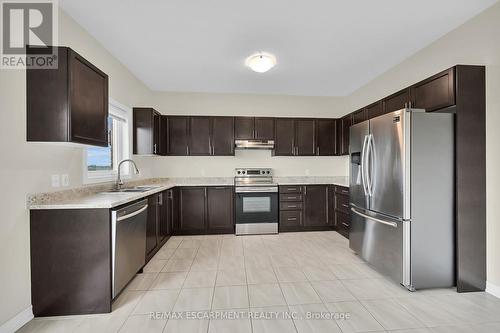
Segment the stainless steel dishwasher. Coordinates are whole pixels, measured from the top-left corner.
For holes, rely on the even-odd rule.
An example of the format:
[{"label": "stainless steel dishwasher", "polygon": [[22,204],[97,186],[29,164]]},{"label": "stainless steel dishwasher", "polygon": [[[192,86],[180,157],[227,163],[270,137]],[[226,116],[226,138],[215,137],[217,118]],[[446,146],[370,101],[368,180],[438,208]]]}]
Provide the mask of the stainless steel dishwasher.
[{"label": "stainless steel dishwasher", "polygon": [[146,231],[148,200],[143,200],[119,209],[111,211],[112,217],[112,294],[114,299],[142,267],[145,263],[146,245]]}]

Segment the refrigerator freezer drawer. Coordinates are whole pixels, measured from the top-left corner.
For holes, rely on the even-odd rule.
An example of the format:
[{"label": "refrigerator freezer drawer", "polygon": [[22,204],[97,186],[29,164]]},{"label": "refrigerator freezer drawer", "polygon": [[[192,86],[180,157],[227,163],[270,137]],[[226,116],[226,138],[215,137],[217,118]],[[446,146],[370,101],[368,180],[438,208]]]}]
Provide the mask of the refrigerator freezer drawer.
[{"label": "refrigerator freezer drawer", "polygon": [[359,215],[354,210],[351,216],[350,239],[350,248],[358,254],[363,259],[374,267],[377,271],[398,283],[402,283],[403,265],[403,223],[410,223],[408,222],[395,222],[387,221],[387,223],[382,223],[383,220],[372,219]]}]

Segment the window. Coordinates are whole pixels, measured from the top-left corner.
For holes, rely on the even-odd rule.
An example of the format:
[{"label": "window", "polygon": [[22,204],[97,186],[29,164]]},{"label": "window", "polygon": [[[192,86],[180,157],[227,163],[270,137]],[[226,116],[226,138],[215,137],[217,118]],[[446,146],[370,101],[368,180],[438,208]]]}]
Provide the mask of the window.
[{"label": "window", "polygon": [[[116,179],[118,162],[129,157],[129,134],[128,119],[131,111],[115,102],[111,101],[109,106],[108,129],[108,147],[87,147],[84,151],[84,182],[89,183],[112,180]],[[124,166],[122,172],[125,179],[130,173],[129,168]]]}]

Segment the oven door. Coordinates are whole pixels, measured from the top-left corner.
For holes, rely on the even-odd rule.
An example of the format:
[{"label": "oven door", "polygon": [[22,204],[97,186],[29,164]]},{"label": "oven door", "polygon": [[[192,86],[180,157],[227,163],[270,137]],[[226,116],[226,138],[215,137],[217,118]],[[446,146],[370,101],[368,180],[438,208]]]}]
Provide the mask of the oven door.
[{"label": "oven door", "polygon": [[278,223],[278,193],[267,192],[245,193],[240,193],[236,192],[235,197],[236,224],[246,224],[269,223]]}]

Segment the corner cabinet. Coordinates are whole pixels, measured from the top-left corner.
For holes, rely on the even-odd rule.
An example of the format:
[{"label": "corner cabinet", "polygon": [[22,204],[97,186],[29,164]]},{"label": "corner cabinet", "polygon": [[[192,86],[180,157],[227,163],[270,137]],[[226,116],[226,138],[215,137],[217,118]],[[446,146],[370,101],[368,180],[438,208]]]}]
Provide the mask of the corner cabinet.
[{"label": "corner cabinet", "polygon": [[[105,147],[108,146],[108,76],[72,49],[65,47],[57,47],[58,57],[58,69],[26,69],[27,95],[27,141],[50,142],[71,142]],[[35,54],[37,50],[27,47],[27,54]]]},{"label": "corner cabinet", "polygon": [[163,138],[162,132],[164,129],[164,125],[162,122],[161,114],[152,108],[137,108],[133,108],[133,154],[140,155],[165,155],[166,149]]}]

